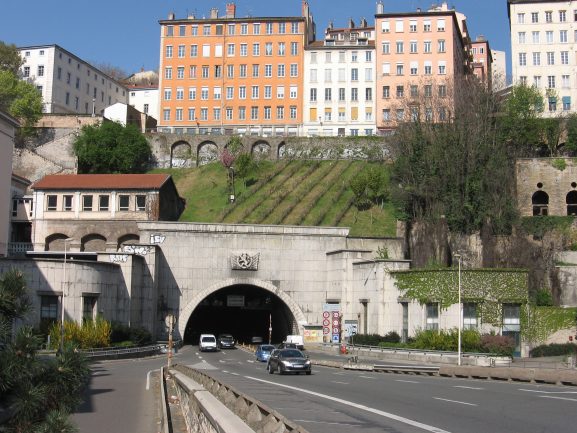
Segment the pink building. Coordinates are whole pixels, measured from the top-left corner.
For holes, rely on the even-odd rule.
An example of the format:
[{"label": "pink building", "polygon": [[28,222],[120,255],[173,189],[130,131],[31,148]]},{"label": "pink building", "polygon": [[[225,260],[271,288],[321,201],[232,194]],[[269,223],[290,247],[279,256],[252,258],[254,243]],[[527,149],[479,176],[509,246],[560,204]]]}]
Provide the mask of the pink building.
[{"label": "pink building", "polygon": [[471,43],[472,67],[472,71],[475,76],[490,89],[492,88],[492,56],[488,41],[482,36],[478,36],[475,41]]},{"label": "pink building", "polygon": [[469,68],[469,42],[465,16],[453,10],[449,10],[446,3],[424,12],[419,9],[415,12],[401,13],[384,13],[383,5],[379,2],[375,16],[376,50],[376,93],[377,129],[382,134],[390,134],[398,123],[418,118],[429,121],[438,122],[449,120],[466,74]]}]

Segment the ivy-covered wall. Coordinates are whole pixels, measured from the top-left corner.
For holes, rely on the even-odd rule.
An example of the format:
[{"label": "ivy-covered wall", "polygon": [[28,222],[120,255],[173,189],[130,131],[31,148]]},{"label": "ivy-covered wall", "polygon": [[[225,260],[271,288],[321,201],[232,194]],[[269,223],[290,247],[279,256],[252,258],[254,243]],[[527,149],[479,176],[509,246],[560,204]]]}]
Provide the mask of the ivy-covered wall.
[{"label": "ivy-covered wall", "polygon": [[527,322],[525,328],[524,337],[533,344],[540,344],[544,343],[550,335],[560,330],[567,329],[574,329],[577,325],[577,308],[565,308],[545,306],[529,306],[528,311]]},{"label": "ivy-covered wall", "polygon": [[[481,323],[490,324],[496,327],[502,327],[502,303],[509,303],[528,304],[528,274],[527,270],[507,269],[481,269],[469,270],[461,270],[461,294],[462,302],[474,302],[479,304],[479,318]],[[391,273],[402,296],[417,301],[422,304],[429,302],[438,302],[441,310],[458,303],[459,273],[454,267],[448,269],[396,271]]]}]

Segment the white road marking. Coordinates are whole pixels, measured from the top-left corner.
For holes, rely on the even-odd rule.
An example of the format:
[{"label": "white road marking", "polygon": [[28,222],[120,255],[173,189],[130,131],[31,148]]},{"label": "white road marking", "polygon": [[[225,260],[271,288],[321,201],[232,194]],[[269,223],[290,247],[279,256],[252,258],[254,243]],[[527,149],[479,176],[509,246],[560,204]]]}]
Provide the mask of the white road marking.
[{"label": "white road marking", "polygon": [[340,375],[341,376],[345,374],[343,373],[335,373],[337,372],[333,373],[333,375]]},{"label": "white road marking", "polygon": [[219,360],[220,363],[226,363],[226,361],[224,360]]},{"label": "white road marking", "polygon": [[239,373],[232,372],[228,373],[235,376],[239,376]]},{"label": "white road marking", "polygon": [[459,401],[447,399],[435,397],[433,397],[433,399],[445,401],[455,403],[472,406],[477,406],[479,405],[460,401]]},{"label": "white road marking", "polygon": [[467,389],[476,390],[483,390],[484,388],[477,387],[463,386],[458,385],[453,387],[458,388]]},{"label": "white road marking", "polygon": [[160,369],[154,369],[156,370],[151,370],[147,372],[146,389],[147,390],[149,390],[150,380],[150,375],[151,373],[159,370]]},{"label": "white road marking", "polygon": [[548,394],[577,394],[577,391],[551,391],[539,390],[523,389],[519,389],[519,391],[531,392],[535,393]]},{"label": "white road marking", "polygon": [[541,395],[538,397],[543,398],[545,398],[563,400],[573,401],[577,402],[577,399],[564,397],[555,396],[545,395]]},{"label": "white road marking", "polygon": [[413,383],[417,384],[421,382],[416,381],[406,380],[396,380],[394,381],[408,383]]},{"label": "white road marking", "polygon": [[373,379],[373,377],[360,375],[357,377],[362,378],[369,379]]},{"label": "white road marking", "polygon": [[244,376],[245,378],[264,383],[293,390],[329,400],[375,414],[387,418],[434,433],[449,433],[448,431],[413,420],[404,417],[380,410],[356,403],[332,396],[287,385],[281,384],[266,380],[248,376]]},{"label": "white road marking", "polygon": [[333,383],[340,384],[348,385],[350,383],[344,382],[334,381],[330,381]]},{"label": "white road marking", "polygon": [[357,427],[361,427],[364,425],[362,424],[351,424],[339,422],[333,422],[317,421],[300,419],[296,419],[293,421],[298,422],[311,423],[320,424],[335,425],[344,426]]}]

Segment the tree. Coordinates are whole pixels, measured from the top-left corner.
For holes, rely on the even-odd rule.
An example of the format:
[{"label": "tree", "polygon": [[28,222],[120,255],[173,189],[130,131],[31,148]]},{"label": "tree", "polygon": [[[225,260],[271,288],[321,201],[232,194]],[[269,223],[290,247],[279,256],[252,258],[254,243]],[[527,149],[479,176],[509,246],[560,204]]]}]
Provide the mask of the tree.
[{"label": "tree", "polygon": [[21,135],[30,135],[31,129],[41,117],[42,111],[42,97],[39,91],[33,85],[21,80],[11,72],[7,70],[0,70],[0,109],[10,114],[21,122]]},{"label": "tree", "polygon": [[13,44],[9,45],[0,40],[0,70],[5,71],[11,72],[15,76],[17,76],[20,68],[24,62],[18,51],[17,47]]},{"label": "tree", "polygon": [[[37,356],[41,341],[30,327],[22,326],[12,339],[10,334],[3,333],[0,348],[0,405],[10,417],[5,423],[6,431],[21,432],[59,432],[68,433],[78,431],[68,420],[68,415],[79,405],[81,392],[86,383],[89,373],[86,358],[69,345],[57,359]],[[27,290],[23,274],[16,270],[12,270],[0,275],[0,323],[4,324],[2,328],[7,329],[6,323],[12,325],[14,318],[23,318],[30,309],[30,304],[26,294]]]},{"label": "tree", "polygon": [[144,136],[135,125],[122,126],[121,124],[113,122],[106,122],[96,126],[88,125],[83,127],[80,134],[73,143],[74,152],[78,160],[78,173],[141,173],[145,172],[152,157],[152,152],[149,144]]}]

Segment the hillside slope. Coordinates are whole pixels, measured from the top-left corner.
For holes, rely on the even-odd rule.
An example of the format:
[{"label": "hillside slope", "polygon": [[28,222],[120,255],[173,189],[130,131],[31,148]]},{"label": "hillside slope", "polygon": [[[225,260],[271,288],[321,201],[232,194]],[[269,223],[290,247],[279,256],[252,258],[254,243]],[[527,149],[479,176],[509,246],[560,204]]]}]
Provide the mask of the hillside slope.
[{"label": "hillside slope", "polygon": [[[219,163],[212,163],[198,168],[182,169],[158,169],[153,172],[171,173],[181,196],[186,199],[186,208],[179,221],[201,222],[324,226],[351,227],[351,236],[374,237],[395,237],[396,225],[392,204],[387,203],[359,212],[353,204],[353,194],[348,184],[352,178],[374,162],[342,160],[336,161],[311,161],[295,160],[276,162],[264,161],[245,179],[235,179],[236,200],[234,204],[228,203],[227,170]],[[384,170],[388,171],[388,166],[380,165]]]}]

